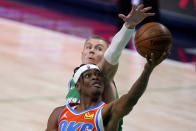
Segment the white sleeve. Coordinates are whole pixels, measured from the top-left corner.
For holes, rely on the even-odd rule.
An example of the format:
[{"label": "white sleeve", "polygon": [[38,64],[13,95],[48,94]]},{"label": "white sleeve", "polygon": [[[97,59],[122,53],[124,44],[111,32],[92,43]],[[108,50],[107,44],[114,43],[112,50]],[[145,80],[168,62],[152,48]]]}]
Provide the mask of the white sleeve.
[{"label": "white sleeve", "polygon": [[114,36],[109,47],[104,54],[104,57],[107,61],[108,62],[113,65],[116,65],[117,64],[122,51],[125,47],[130,39],[131,35],[132,35],[135,29],[130,29],[126,28],[126,27],[124,24],[123,26],[119,32]]}]

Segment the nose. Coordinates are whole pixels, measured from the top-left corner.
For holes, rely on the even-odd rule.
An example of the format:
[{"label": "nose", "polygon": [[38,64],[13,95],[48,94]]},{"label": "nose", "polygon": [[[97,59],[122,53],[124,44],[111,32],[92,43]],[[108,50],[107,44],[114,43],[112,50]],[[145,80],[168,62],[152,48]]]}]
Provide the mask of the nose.
[{"label": "nose", "polygon": [[98,80],[99,78],[99,76],[95,73],[93,73],[92,78],[92,80]]},{"label": "nose", "polygon": [[90,53],[95,53],[95,49],[93,48],[91,48],[89,52]]}]

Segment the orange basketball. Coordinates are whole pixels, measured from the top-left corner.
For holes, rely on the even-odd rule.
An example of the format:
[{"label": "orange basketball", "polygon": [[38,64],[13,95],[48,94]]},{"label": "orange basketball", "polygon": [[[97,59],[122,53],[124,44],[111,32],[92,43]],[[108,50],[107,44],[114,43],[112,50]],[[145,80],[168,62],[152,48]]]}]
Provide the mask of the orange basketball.
[{"label": "orange basketball", "polygon": [[165,50],[166,51],[171,48],[172,41],[172,37],[170,31],[162,24],[155,22],[151,22],[146,24],[145,24],[139,28],[139,29],[136,33],[134,41],[135,42],[135,46],[137,51],[141,56],[145,57],[146,55],[149,56],[152,54],[150,53],[154,53],[155,58],[159,58],[162,54]]}]

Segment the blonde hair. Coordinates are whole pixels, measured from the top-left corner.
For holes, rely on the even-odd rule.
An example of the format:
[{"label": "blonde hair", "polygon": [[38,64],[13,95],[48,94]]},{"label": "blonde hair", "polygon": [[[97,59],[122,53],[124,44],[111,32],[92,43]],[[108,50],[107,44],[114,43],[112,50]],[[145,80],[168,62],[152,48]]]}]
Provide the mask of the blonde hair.
[{"label": "blonde hair", "polygon": [[85,41],[85,45],[87,41],[91,39],[98,39],[103,40],[106,44],[107,49],[108,48],[108,44],[106,40],[102,37],[97,35],[94,35],[90,37]]}]

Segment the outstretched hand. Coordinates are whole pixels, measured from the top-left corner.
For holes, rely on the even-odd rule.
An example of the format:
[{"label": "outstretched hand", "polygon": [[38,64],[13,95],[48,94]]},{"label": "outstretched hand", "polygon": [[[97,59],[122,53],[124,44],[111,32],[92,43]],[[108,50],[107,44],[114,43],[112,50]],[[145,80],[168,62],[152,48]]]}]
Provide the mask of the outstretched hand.
[{"label": "outstretched hand", "polygon": [[153,52],[152,54],[151,52],[151,57],[147,57],[146,55],[147,64],[146,62],[145,68],[148,69],[152,70],[159,64],[168,57],[170,53],[168,52],[170,51],[166,51],[164,52],[163,52],[162,56],[160,58],[156,59]]},{"label": "outstretched hand", "polygon": [[148,11],[153,7],[149,7],[143,8],[145,6],[142,4],[140,4],[137,8],[135,4],[134,6],[133,4],[131,12],[126,16],[123,14],[119,14],[118,16],[125,22],[125,26],[130,29],[133,28],[131,29],[135,28],[135,26],[145,19],[145,18],[149,16],[153,16],[156,14],[154,13],[145,13]]}]

